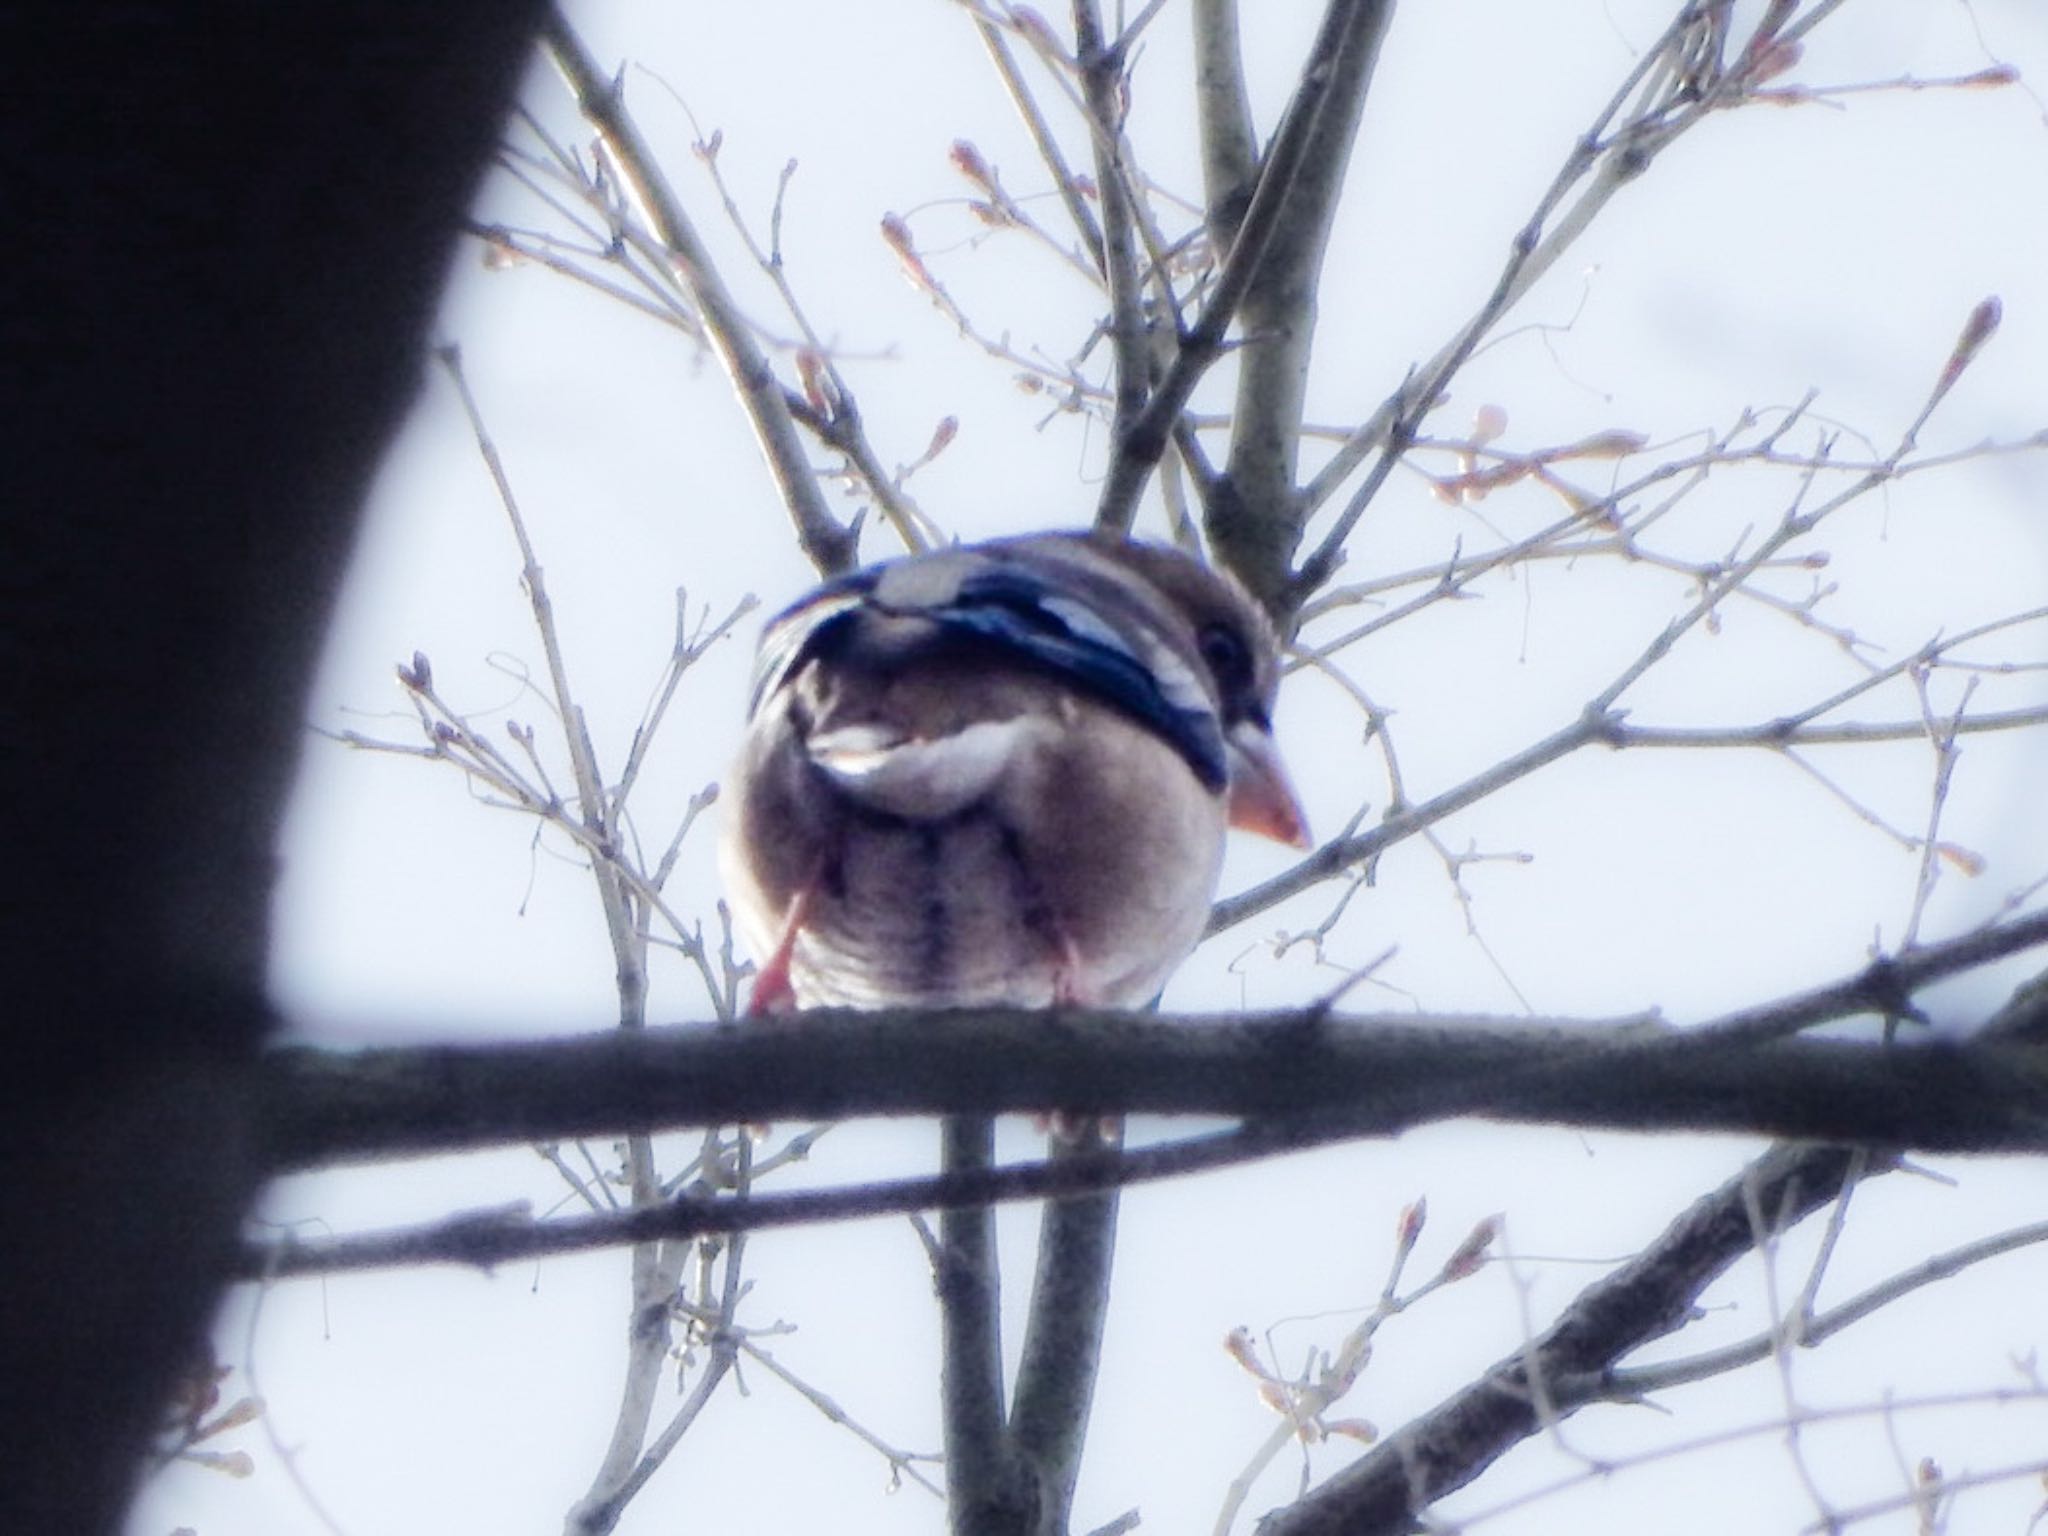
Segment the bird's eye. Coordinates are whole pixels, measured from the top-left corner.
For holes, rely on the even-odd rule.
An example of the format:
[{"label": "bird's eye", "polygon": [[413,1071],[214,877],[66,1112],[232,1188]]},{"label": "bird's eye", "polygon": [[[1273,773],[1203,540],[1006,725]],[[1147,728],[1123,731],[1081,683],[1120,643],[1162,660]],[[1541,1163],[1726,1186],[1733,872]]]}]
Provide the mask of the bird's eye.
[{"label": "bird's eye", "polygon": [[1213,623],[1201,629],[1198,639],[1201,655],[1221,689],[1226,695],[1243,690],[1251,684],[1253,669],[1249,646],[1241,633],[1229,624]]}]

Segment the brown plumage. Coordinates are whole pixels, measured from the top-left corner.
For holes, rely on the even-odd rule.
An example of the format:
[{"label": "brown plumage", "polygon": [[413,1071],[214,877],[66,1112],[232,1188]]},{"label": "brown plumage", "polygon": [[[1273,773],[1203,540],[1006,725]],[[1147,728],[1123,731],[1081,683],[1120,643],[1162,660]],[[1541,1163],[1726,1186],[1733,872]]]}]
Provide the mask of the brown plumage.
[{"label": "brown plumage", "polygon": [[1238,584],[1172,549],[1093,534],[1047,534],[911,556],[820,587],[766,628],[747,738],[729,784],[721,852],[734,912],[760,963],[754,1010],[795,1006],[1139,1005],[1151,999],[1198,938],[1213,894],[1227,824],[1305,845],[1303,818],[1273,749],[1269,717],[1278,678],[1277,642],[1261,611]]}]

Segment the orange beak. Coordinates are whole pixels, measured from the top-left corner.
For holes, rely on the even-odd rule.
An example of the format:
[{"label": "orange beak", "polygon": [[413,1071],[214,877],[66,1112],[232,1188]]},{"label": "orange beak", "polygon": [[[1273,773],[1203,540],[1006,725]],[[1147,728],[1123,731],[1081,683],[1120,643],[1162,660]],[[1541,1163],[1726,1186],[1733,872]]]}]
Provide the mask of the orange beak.
[{"label": "orange beak", "polygon": [[1313,845],[1303,811],[1270,735],[1247,721],[1234,726],[1229,735],[1230,780],[1227,792],[1228,825],[1303,850]]}]

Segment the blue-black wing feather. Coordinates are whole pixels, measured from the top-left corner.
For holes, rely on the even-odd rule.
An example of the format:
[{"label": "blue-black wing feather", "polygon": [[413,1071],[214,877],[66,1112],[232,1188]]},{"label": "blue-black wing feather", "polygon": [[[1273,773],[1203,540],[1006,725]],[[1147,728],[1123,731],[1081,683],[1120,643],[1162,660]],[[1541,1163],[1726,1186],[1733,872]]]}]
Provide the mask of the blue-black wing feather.
[{"label": "blue-black wing feather", "polygon": [[[1221,791],[1229,775],[1223,735],[1213,709],[1190,707],[1169,697],[1157,676],[1116,624],[1074,596],[1053,590],[1038,574],[1018,566],[993,563],[965,575],[949,600],[907,610],[935,625],[934,642],[971,640],[1034,666],[1126,714],[1171,744],[1208,788]],[[875,598],[881,568],[871,568],[828,582],[771,622],[765,631],[754,675],[753,710],[809,659],[837,649]],[[1087,612],[1095,622],[1076,623]]]}]

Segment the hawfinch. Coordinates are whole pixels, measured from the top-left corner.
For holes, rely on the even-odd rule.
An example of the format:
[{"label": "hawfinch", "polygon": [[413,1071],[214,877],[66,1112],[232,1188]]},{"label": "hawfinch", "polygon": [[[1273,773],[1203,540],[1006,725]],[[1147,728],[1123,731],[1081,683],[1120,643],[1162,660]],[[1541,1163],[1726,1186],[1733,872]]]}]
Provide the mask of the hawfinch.
[{"label": "hawfinch", "polygon": [[720,859],[738,924],[760,962],[751,1008],[1018,1005],[1143,1006],[1200,938],[1219,871],[1226,824],[1306,847],[1305,820],[1278,759],[1269,724],[1278,678],[1277,640],[1265,616],[1239,583],[1172,549],[1096,533],[1057,533],[944,549],[871,567],[822,585],[765,627],[746,739],[729,785]]}]

